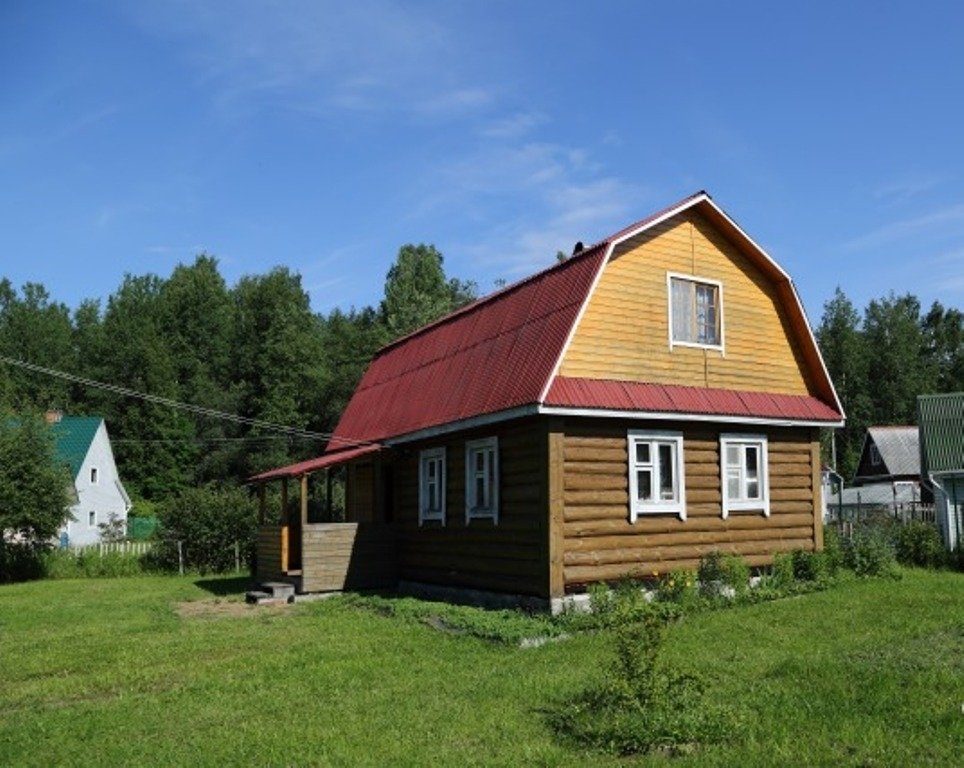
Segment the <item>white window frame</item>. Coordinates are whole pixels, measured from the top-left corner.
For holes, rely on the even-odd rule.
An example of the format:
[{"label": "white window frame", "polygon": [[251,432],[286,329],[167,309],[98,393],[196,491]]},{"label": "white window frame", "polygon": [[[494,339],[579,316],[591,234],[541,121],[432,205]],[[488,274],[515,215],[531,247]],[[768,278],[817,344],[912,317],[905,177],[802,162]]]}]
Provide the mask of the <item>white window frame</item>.
[{"label": "white window frame", "polygon": [[871,465],[874,467],[880,466],[882,463],[882,459],[880,455],[879,450],[875,443],[871,442],[869,447],[870,461]]},{"label": "white window frame", "polygon": [[[489,519],[498,525],[499,515],[499,454],[497,436],[465,442],[465,524],[474,519]],[[483,469],[483,475],[490,504],[481,507],[476,499],[475,488],[476,472],[474,459],[480,451],[488,457]]]},{"label": "white window frame", "polygon": [[[730,434],[720,434],[720,470],[722,501],[722,518],[727,518],[730,512],[762,512],[765,517],[770,517],[768,442],[767,436],[762,434]],[[751,446],[759,449],[758,479],[760,486],[760,498],[755,499],[746,498],[745,490],[746,486],[745,448]],[[740,484],[741,494],[739,498],[731,499],[729,495],[727,448],[734,445],[743,447],[740,460]]]},{"label": "white window frame", "polygon": [[[630,492],[630,522],[634,524],[640,515],[661,514],[677,514],[681,520],[686,520],[685,477],[685,466],[683,448],[683,436],[681,432],[675,431],[629,430],[627,435],[629,488]],[[658,448],[659,444],[671,444],[673,453],[674,475],[676,483],[674,500],[638,501],[638,471],[650,465],[653,469],[653,486],[658,484],[660,461]],[[636,445],[649,442],[651,460],[649,464],[639,464],[636,459]]]},{"label": "white window frame", "polygon": [[[723,285],[721,281],[709,278],[687,274],[672,272],[667,272],[666,283],[667,288],[668,326],[668,338],[670,351],[675,347],[686,347],[719,351],[721,355],[725,354],[725,347],[724,343],[725,331],[724,296]],[[673,330],[673,295],[672,284],[674,280],[682,280],[694,284],[702,284],[712,286],[716,289],[718,301],[718,324],[719,338],[717,344],[707,344],[691,341],[675,340]]]},{"label": "white window frame", "polygon": [[[419,455],[419,498],[418,521],[419,526],[428,521],[437,522],[444,526],[446,515],[446,451],[444,447],[422,450]],[[435,510],[429,509],[429,468],[433,463],[436,468],[436,480],[438,488],[439,509]]]},{"label": "white window frame", "polygon": [[89,473],[90,483],[92,485],[97,485],[99,482],[99,471],[97,467],[90,467]]},{"label": "white window frame", "polygon": [[92,528],[96,527],[97,523],[97,515],[95,510],[89,510],[88,513],[88,528]]}]

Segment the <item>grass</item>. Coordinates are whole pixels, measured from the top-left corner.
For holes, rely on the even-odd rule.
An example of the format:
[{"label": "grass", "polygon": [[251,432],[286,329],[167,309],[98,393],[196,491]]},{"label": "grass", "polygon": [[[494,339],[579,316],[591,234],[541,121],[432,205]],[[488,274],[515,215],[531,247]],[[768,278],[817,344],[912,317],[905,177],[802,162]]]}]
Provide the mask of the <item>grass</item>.
[{"label": "grass", "polygon": [[[237,580],[142,576],[136,579],[51,581],[0,587],[0,765],[424,765],[584,765],[588,756],[555,740],[544,718],[547,705],[584,687],[610,662],[609,633],[583,633],[530,650],[404,619],[410,609],[373,611],[339,599],[278,609],[249,609],[241,604]],[[902,580],[853,580],[831,590],[780,601],[696,614],[669,628],[666,654],[676,666],[707,677],[710,700],[737,706],[746,724],[738,741],[672,759],[672,765],[951,765],[958,759],[964,727],[964,574],[905,571]],[[657,755],[626,761],[590,754],[594,765],[666,765],[670,759]]]}]

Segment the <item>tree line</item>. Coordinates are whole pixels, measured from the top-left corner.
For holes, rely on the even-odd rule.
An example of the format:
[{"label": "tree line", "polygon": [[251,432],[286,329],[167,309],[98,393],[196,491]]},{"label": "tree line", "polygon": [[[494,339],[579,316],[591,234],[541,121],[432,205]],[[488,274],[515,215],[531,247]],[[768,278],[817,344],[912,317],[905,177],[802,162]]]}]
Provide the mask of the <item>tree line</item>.
[{"label": "tree line", "polygon": [[825,303],[822,318],[816,333],[819,346],[846,413],[848,423],[835,435],[837,471],[849,481],[857,466],[867,427],[878,425],[913,425],[917,422],[916,399],[919,394],[964,391],[964,314],[956,308],[947,308],[935,301],[925,313],[917,297],[910,294],[897,295],[893,292],[882,298],[871,300],[861,314],[842,290],[838,287],[833,297]]},{"label": "tree line", "polygon": [[[167,275],[127,275],[105,303],[86,299],[74,310],[52,299],[42,284],[28,283],[18,290],[5,279],[0,280],[0,355],[102,382],[251,419],[329,434],[377,348],[476,298],[476,285],[445,276],[443,256],[431,245],[402,245],[386,276],[382,300],[377,305],[314,314],[299,275],[281,266],[227,285],[215,257],[203,254]],[[325,441],[286,436],[264,428],[175,409],[0,363],[0,413],[23,415],[57,408],[68,415],[101,415],[107,420],[124,483],[135,497],[153,502],[206,482],[237,483],[259,471],[319,454]],[[936,302],[925,313],[914,295],[891,295],[870,301],[861,315],[839,287],[825,306],[816,336],[848,417],[847,425],[836,434],[837,469],[847,478],[852,475],[868,425],[915,423],[917,394],[964,390],[964,315]]]},{"label": "tree line", "polygon": [[[442,255],[432,245],[403,245],[386,276],[383,297],[378,305],[314,314],[299,275],[283,267],[244,277],[229,287],[214,256],[201,254],[190,264],[179,264],[169,276],[127,274],[105,303],[85,299],[74,311],[52,298],[42,284],[28,283],[18,290],[6,279],[0,280],[0,355],[91,380],[258,421],[326,434],[331,432],[370,359],[380,346],[476,298],[475,284],[445,277]],[[211,482],[239,482],[259,471],[319,454],[325,440],[286,436],[266,428],[187,411],[0,363],[0,413],[21,417],[54,409],[69,415],[99,415],[106,419],[122,479],[133,497],[157,502],[185,489]]]}]

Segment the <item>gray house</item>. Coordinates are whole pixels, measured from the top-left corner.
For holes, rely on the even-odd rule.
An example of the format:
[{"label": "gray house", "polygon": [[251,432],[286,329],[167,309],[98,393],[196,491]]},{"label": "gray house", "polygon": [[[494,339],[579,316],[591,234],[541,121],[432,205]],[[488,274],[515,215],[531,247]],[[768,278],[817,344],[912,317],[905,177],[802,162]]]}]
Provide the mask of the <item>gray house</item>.
[{"label": "gray house", "polygon": [[961,546],[964,529],[962,518],[964,511],[964,392],[946,394],[918,396],[917,406],[920,435],[921,478],[933,489],[936,517],[946,546],[951,550]]}]

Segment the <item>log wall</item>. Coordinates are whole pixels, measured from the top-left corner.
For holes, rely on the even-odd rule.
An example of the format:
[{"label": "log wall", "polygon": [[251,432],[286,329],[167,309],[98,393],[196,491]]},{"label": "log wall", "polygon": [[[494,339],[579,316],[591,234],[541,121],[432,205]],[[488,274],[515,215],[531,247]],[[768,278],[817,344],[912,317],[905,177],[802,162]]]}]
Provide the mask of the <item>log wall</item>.
[{"label": "log wall", "polygon": [[[548,593],[548,584],[547,453],[546,421],[533,419],[421,442],[398,452],[394,468],[397,543],[399,578],[417,582],[543,596]],[[465,523],[465,441],[497,436],[499,447],[499,519],[497,525],[489,520],[474,519]],[[446,447],[446,518],[444,526],[437,522],[418,523],[418,459],[420,449]]]},{"label": "log wall", "polygon": [[[564,477],[563,503],[563,570],[565,589],[596,581],[666,573],[675,569],[695,569],[701,556],[713,550],[739,554],[754,566],[769,564],[775,553],[797,549],[813,550],[823,545],[819,480],[819,447],[815,430],[734,427],[714,425],[659,424],[658,428],[682,431],[684,438],[684,462],[687,520],[671,514],[640,515],[635,524],[629,521],[627,429],[640,427],[638,423],[569,421],[562,442]],[[754,432],[768,435],[770,514],[733,512],[723,520],[719,443],[720,432]]]}]

